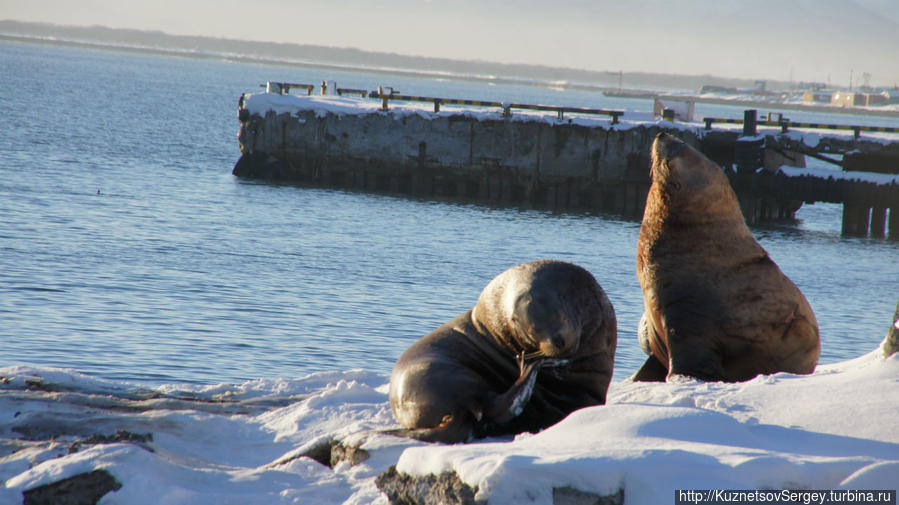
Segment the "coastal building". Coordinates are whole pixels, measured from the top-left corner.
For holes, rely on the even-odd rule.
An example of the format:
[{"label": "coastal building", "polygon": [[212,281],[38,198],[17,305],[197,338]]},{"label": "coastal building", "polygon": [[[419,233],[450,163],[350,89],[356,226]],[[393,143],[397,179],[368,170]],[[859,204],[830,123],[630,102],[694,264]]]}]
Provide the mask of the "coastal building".
[{"label": "coastal building", "polygon": [[882,94],[872,93],[838,92],[834,92],[831,98],[831,104],[842,106],[864,106],[881,105],[887,103],[887,96]]},{"label": "coastal building", "polygon": [[804,92],[802,98],[804,102],[809,103],[831,103],[833,93],[831,91],[809,90]]}]

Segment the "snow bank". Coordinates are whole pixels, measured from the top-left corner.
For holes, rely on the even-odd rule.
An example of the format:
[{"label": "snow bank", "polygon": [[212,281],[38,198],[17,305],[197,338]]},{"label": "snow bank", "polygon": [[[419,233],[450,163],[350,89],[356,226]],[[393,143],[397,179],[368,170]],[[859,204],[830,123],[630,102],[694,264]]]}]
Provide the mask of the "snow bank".
[{"label": "snow bank", "polygon": [[[492,503],[552,504],[552,489],[567,486],[587,492],[610,495],[623,487],[627,505],[672,503],[674,489],[763,488],[806,488],[895,489],[899,478],[899,433],[894,426],[899,414],[899,355],[884,360],[879,349],[859,359],[821,367],[811,376],[777,374],[738,384],[710,383],[686,380],[657,384],[614,382],[609,391],[609,405],[579,410],[558,424],[538,434],[452,446],[429,445],[385,435],[380,430],[395,427],[387,399],[387,377],[358,370],[316,374],[293,380],[258,380],[239,385],[196,387],[172,385],[150,389],[95,379],[67,370],[20,367],[0,368],[0,448],[0,503],[21,503],[23,491],[95,469],[105,469],[123,485],[106,498],[126,505],[208,503],[274,504],[281,503],[387,503],[373,479],[394,463],[401,472],[416,475],[452,470]],[[339,463],[333,469],[298,455],[330,438],[361,446],[371,456],[360,464]],[[149,442],[88,443],[84,437],[121,431],[153,435]]]},{"label": "snow bank", "polygon": [[613,383],[607,406],[583,409],[538,435],[521,435],[512,443],[485,443],[466,446],[408,449],[399,460],[398,471],[415,474],[455,470],[463,480],[498,502],[552,504],[552,487],[569,486],[587,492],[608,495],[623,487],[627,505],[673,503],[674,489],[799,489],[866,488],[893,489],[899,482],[899,437],[893,420],[899,412],[899,356],[884,361],[879,350],[858,360],[820,367],[813,376],[771,375],[740,384],[706,383],[690,380],[655,385],[627,382]]},{"label": "snow bank", "polygon": [[873,183],[879,185],[899,184],[899,175],[869,172],[853,171],[846,171],[812,167],[806,168],[799,168],[787,166],[781,166],[779,170],[789,177],[810,176],[827,179],[832,178],[836,180],[853,180]]},{"label": "snow bank", "polygon": [[[331,469],[307,458],[295,458],[306,449],[332,437],[347,438],[356,433],[367,433],[393,423],[385,391],[376,389],[387,382],[384,376],[361,371],[314,374],[298,380],[258,380],[235,386],[223,385],[202,388],[171,385],[151,390],[93,379],[73,371],[16,367],[0,368],[0,476],[6,487],[0,488],[0,503],[22,503],[22,491],[95,469],[107,469],[123,486],[111,495],[119,504],[185,504],[370,503],[384,499],[374,485],[374,478],[396,460],[399,453],[410,441],[384,436],[369,436],[368,442],[393,461],[370,458],[374,465]],[[93,434],[111,434],[121,430],[153,436],[148,443],[83,444],[81,450],[71,452],[72,444]]]}]

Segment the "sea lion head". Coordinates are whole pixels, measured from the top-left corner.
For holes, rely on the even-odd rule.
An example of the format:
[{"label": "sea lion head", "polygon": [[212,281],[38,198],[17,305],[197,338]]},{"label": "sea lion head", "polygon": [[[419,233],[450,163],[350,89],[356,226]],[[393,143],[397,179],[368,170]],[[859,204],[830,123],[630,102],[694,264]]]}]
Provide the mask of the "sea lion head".
[{"label": "sea lion head", "polygon": [[737,199],[726,176],[721,168],[697,150],[675,137],[662,132],[656,136],[651,150],[652,164],[651,174],[653,189],[660,201],[672,216],[685,217],[691,220],[704,221],[711,217],[736,216],[742,217]]},{"label": "sea lion head", "polygon": [[565,357],[574,353],[578,347],[581,331],[580,325],[572,311],[570,302],[562,299],[557,291],[541,291],[532,289],[522,293],[516,298],[510,308],[512,328],[527,354],[555,358]]},{"label": "sea lion head", "polygon": [[595,284],[591,276],[580,268],[564,262],[541,260],[512,267],[495,278],[485,287],[473,312],[472,319],[494,337],[499,344],[516,354],[524,353],[526,358],[565,358],[574,354],[578,349],[583,328],[585,314],[591,314],[596,300],[590,297],[592,285],[586,279]]}]

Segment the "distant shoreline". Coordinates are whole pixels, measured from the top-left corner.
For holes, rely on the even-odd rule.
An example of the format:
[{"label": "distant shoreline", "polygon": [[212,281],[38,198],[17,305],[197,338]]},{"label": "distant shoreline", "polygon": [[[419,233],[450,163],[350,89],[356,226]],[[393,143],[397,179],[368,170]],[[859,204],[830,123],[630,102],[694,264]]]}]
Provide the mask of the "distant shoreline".
[{"label": "distant shoreline", "polygon": [[613,94],[619,98],[648,99],[656,98],[681,101],[690,100],[701,103],[774,109],[779,109],[837,114],[889,117],[899,118],[899,110],[876,110],[865,108],[774,102],[681,95],[635,89],[619,89],[615,86],[585,83],[557,82],[511,77],[481,75],[434,71],[422,71],[398,68],[383,68],[354,65],[295,60],[223,53],[212,51],[198,51],[64,39],[47,37],[0,33],[0,40],[17,42],[85,48],[204,59],[217,59],[245,63],[292,66],[298,67],[360,72],[383,75],[395,75],[498,84],[508,84],[567,89]]},{"label": "distant shoreline", "polygon": [[511,77],[491,76],[434,71],[421,71],[397,68],[383,68],[310,61],[302,61],[279,58],[270,58],[255,56],[219,53],[215,52],[182,50],[126,45],[22,35],[16,35],[0,33],[0,40],[28,43],[65,46],[116,51],[207,59],[218,59],[246,63],[279,65],[370,73],[388,75],[400,75],[485,83],[527,85],[551,88],[577,89],[600,92],[612,90],[612,86],[585,84],[552,82]]}]

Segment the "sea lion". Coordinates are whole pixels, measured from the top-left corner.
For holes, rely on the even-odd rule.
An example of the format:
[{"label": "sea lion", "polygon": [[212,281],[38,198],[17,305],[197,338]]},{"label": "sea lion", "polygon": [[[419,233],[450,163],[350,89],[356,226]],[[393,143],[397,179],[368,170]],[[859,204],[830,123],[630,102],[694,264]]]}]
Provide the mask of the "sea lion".
[{"label": "sea lion", "polygon": [[576,409],[605,403],[607,389],[612,376],[617,335],[617,324],[613,306],[593,276],[583,268],[566,262],[543,260],[515,266],[498,275],[484,288],[474,308],[460,315],[415,342],[399,358],[391,374],[389,396],[394,416],[404,428],[393,433],[428,441],[450,443],[463,442],[476,438],[540,430],[554,424]]},{"label": "sea lion", "polygon": [[675,137],[662,133],[655,138],[652,148],[651,184],[638,240],[637,255],[637,273],[644,295],[644,312],[639,331],[640,345],[650,356],[633,380],[662,380],[673,375],[685,375],[709,381],[745,382],[759,374],[782,372],[806,374],[814,371],[820,352],[819,332],[814,313],[802,293],[781,271],[754,238],[745,223],[736,197],[723,170],[699,152]]}]

